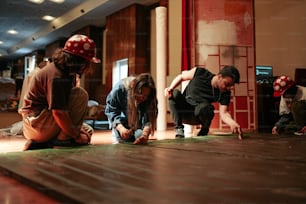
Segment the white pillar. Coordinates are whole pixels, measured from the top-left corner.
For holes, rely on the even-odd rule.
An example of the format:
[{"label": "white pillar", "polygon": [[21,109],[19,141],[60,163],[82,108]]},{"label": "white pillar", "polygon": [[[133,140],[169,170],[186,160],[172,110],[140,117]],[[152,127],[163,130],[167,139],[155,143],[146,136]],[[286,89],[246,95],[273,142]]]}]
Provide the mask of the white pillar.
[{"label": "white pillar", "polygon": [[167,8],[165,7],[157,7],[156,10],[156,86],[157,90],[158,108],[157,127],[157,131],[163,131],[167,129],[167,104],[166,106],[167,100],[164,94],[164,90],[166,87],[166,68],[167,44],[166,40],[167,30]]}]

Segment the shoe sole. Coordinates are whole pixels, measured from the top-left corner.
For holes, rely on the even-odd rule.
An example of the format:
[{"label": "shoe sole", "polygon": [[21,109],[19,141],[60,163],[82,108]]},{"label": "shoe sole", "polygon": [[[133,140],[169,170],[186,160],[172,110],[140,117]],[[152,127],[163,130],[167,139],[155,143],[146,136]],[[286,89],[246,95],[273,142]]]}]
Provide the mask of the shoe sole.
[{"label": "shoe sole", "polygon": [[180,135],[176,135],[175,138],[185,138],[185,136]]}]

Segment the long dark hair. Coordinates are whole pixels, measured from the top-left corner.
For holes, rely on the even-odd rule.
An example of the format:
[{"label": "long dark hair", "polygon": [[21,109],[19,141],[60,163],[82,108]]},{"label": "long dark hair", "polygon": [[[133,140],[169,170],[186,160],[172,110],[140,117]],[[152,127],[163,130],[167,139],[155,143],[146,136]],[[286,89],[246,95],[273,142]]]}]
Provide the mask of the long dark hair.
[{"label": "long dark hair", "polygon": [[144,108],[148,117],[148,120],[151,124],[151,130],[153,135],[155,128],[156,130],[156,122],[158,110],[157,111],[157,106],[156,89],[154,81],[152,77],[149,73],[142,73],[135,77],[130,83],[128,89],[128,102],[127,107],[128,120],[129,126],[133,129],[137,128],[139,119],[138,121],[139,116],[138,115],[137,106],[138,106],[135,99],[135,94],[140,93],[142,88],[146,87],[150,88],[150,94],[147,99],[147,100],[143,102]]}]

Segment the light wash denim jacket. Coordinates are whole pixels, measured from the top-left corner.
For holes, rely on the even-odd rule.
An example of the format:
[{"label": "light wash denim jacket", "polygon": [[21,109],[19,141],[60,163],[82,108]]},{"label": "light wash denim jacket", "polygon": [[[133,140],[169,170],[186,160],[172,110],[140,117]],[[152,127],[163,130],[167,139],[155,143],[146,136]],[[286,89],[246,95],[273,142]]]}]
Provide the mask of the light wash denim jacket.
[{"label": "light wash denim jacket", "polygon": [[[127,96],[128,92],[125,86],[125,83],[129,83],[131,77],[127,77],[129,78],[123,79],[116,84],[108,95],[106,99],[106,104],[105,113],[108,118],[110,124],[110,128],[114,128],[119,123],[123,124],[126,128],[130,128],[128,125],[127,104]],[[138,109],[139,116],[138,129],[142,129],[148,123],[148,119],[145,108],[142,104],[139,104]]]}]

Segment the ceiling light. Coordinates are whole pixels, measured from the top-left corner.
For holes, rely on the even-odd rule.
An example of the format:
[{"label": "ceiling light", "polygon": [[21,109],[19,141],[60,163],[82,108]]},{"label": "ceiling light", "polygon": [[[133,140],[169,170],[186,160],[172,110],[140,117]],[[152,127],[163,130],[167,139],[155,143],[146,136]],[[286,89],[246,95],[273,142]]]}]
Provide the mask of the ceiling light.
[{"label": "ceiling light", "polygon": [[43,0],[27,0],[30,2],[37,4],[41,4],[45,1]]},{"label": "ceiling light", "polygon": [[15,30],[13,29],[9,30],[8,31],[9,34],[13,34],[14,35],[19,33]]},{"label": "ceiling light", "polygon": [[66,0],[50,0],[51,2],[58,3],[62,3]]},{"label": "ceiling light", "polygon": [[0,41],[0,44],[3,44],[3,41]]},{"label": "ceiling light", "polygon": [[51,21],[55,19],[55,17],[47,15],[46,15],[42,17],[42,19],[47,21]]}]

